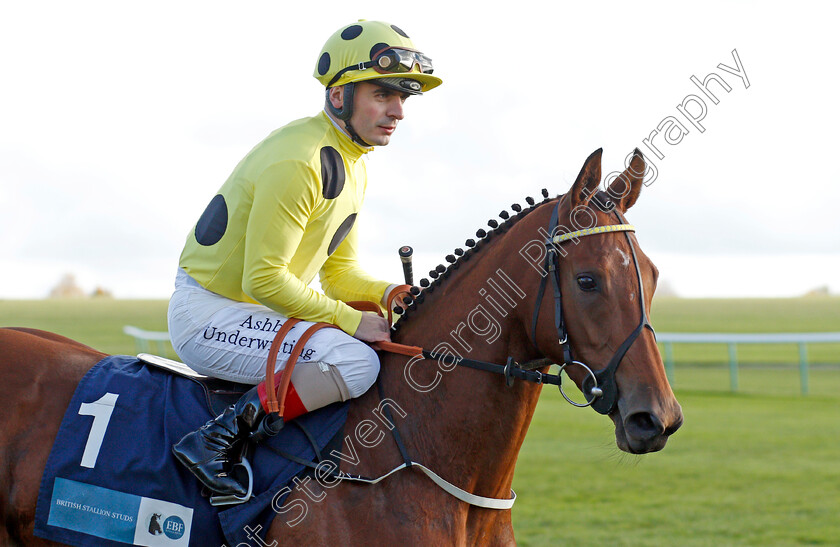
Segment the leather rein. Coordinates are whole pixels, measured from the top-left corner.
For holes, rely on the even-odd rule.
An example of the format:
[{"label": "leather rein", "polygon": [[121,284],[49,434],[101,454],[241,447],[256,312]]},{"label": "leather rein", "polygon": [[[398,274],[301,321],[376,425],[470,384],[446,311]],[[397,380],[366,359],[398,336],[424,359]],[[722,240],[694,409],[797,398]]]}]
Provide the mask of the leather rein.
[{"label": "leather rein", "polygon": [[[636,231],[609,200],[597,194],[599,206],[614,214],[619,224],[595,227],[557,235],[560,200],[553,210],[548,229],[549,238],[545,240],[546,252],[542,278],[538,290],[531,328],[531,340],[536,348],[536,331],[540,310],[548,279],[551,278],[555,304],[555,325],[559,342],[563,351],[563,362],[556,374],[544,373],[536,369],[552,364],[548,358],[537,359],[521,364],[509,356],[504,365],[456,356],[450,353],[439,354],[420,347],[384,342],[372,344],[375,348],[412,357],[420,355],[425,359],[438,360],[441,365],[452,366],[463,366],[504,376],[506,386],[512,387],[516,379],[542,384],[557,385],[563,397],[571,404],[578,407],[592,406],[599,414],[609,414],[616,408],[618,397],[618,389],[615,375],[622,358],[645,328],[655,332],[648,320],[644,295],[643,281],[634,244],[628,233]],[[560,244],[569,241],[577,242],[580,237],[610,233],[623,231],[630,247],[639,287],[640,322],[620,346],[605,368],[596,372],[583,362],[574,360],[562,308],[562,297],[560,273]],[[562,376],[563,369],[573,365],[581,366],[588,374],[584,381],[582,390],[587,402],[582,404],[574,401],[563,391]],[[393,292],[403,294],[408,286],[403,284]],[[396,295],[392,294],[389,300],[389,318],[392,299]]]},{"label": "leather rein", "polygon": [[[425,359],[438,360],[442,365],[466,367],[502,375],[508,387],[512,387],[516,379],[542,384],[557,385],[564,398],[570,403],[579,407],[591,406],[600,414],[610,414],[617,404],[618,392],[615,374],[621,360],[645,327],[654,330],[647,319],[642,278],[634,245],[628,233],[634,230],[610,202],[604,199],[605,204],[613,206],[608,212],[613,212],[620,223],[556,235],[560,201],[553,210],[549,225],[544,272],[539,286],[531,329],[531,338],[536,348],[536,329],[541,305],[549,278],[551,278],[555,303],[555,325],[565,361],[555,375],[535,370],[553,363],[547,358],[539,359],[519,364],[510,355],[504,365],[455,356],[449,353],[439,354],[420,347],[388,342],[378,342],[371,344],[375,349],[413,357],[421,356]],[[586,236],[623,231],[630,246],[639,285],[640,323],[622,344],[604,369],[596,372],[584,363],[573,359],[563,311],[560,272],[560,244]],[[283,418],[285,400],[292,372],[306,341],[320,328],[337,328],[329,323],[316,323],[307,329],[295,344],[282,372],[280,390],[275,390],[275,370],[277,355],[286,335],[301,320],[289,318],[277,333],[272,343],[266,367],[266,403],[268,412]],[[410,458],[389,409],[385,407],[385,415],[392,426],[391,430],[404,462],[386,474],[375,479],[371,479],[338,471],[331,473],[335,478],[371,484],[375,484],[401,469],[415,467],[421,470],[440,487],[456,498],[472,505],[492,509],[511,509],[517,496],[511,491],[511,498],[489,498],[472,494],[445,480],[426,467]],[[583,404],[572,401],[563,390],[561,375],[563,370],[570,365],[579,365],[589,373],[582,386],[587,402]],[[403,295],[410,295],[411,285],[401,285],[393,289],[388,299],[388,322],[392,324],[391,312],[396,299]],[[348,302],[351,306],[362,311],[372,311],[382,315],[380,307],[372,302]],[[377,381],[380,399],[384,399],[382,384]],[[300,460],[305,466],[314,467],[312,463]]]},{"label": "leather rein", "polygon": [[[536,369],[552,364],[547,357],[519,364],[509,355],[505,365],[461,357],[448,353],[437,353],[420,347],[388,342],[376,342],[371,344],[375,349],[412,357],[421,356],[449,367],[462,366],[502,375],[506,386],[512,387],[516,379],[541,384],[557,385],[564,398],[574,406],[582,407],[591,406],[600,414],[608,414],[614,410],[618,399],[618,390],[615,375],[622,358],[645,328],[655,332],[647,317],[642,276],[634,244],[628,233],[635,230],[613,204],[599,195],[607,210],[615,215],[619,223],[554,235],[557,230],[560,203],[553,209],[548,228],[549,237],[544,241],[546,252],[542,278],[538,289],[531,327],[531,339],[536,348],[536,329],[543,298],[550,277],[553,289],[555,306],[555,326],[559,343],[563,351],[563,362],[556,374],[544,373]],[[570,241],[577,242],[580,237],[623,231],[630,247],[639,286],[640,322],[620,346],[604,369],[594,372],[591,367],[573,358],[565,319],[563,314],[560,269],[561,244]],[[282,375],[279,402],[275,392],[275,365],[280,346],[286,335],[299,320],[291,318],[285,322],[272,343],[266,369],[267,410],[283,415],[283,404],[293,368],[307,340],[316,330],[335,326],[325,323],[316,323],[304,332],[293,349]],[[586,403],[576,403],[563,391],[561,371],[573,365],[581,366],[588,373],[582,386]],[[392,322],[391,310],[397,297],[409,295],[410,285],[401,285],[393,289],[388,299],[388,321]],[[378,305],[371,302],[349,302],[350,306],[363,311],[382,312]]]}]

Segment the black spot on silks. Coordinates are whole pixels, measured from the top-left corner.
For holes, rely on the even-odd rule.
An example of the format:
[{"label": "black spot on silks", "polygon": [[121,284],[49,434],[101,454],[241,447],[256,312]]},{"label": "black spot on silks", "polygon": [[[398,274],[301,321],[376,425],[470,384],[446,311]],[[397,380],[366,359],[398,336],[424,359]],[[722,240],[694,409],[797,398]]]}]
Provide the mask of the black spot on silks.
[{"label": "black spot on silks", "polygon": [[362,32],[364,28],[360,25],[351,25],[342,31],[341,38],[345,40],[351,40],[357,38]]},{"label": "black spot on silks", "polygon": [[337,229],[328,247],[328,255],[332,255],[337,248],[344,240],[354,224],[357,214],[353,213],[347,217]]},{"label": "black spot on silks", "polygon": [[195,228],[195,236],[198,243],[203,246],[210,246],[216,244],[222,237],[226,231],[228,220],[228,212],[226,202],[224,198],[221,194],[217,194],[211,201],[199,219]]},{"label": "black spot on silks", "polygon": [[331,59],[328,52],[324,52],[320,58],[318,64],[318,71],[321,76],[325,75],[328,71],[331,63]]},{"label": "black spot on silks", "polygon": [[331,146],[323,146],[320,151],[321,170],[322,182],[322,193],[324,198],[329,199],[333,199],[339,196],[343,189],[345,182],[346,175],[343,160],[339,152]]}]

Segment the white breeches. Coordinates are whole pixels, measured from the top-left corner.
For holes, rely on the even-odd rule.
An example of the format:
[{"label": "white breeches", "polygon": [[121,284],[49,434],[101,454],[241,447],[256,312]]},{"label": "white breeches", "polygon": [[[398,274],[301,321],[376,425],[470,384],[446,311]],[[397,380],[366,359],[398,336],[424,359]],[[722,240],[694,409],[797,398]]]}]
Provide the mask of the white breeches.
[{"label": "white breeches", "polygon": [[[168,326],[174,349],[183,362],[198,373],[240,383],[257,384],[264,380],[266,363],[272,339],[287,318],[261,305],[239,302],[221,296],[203,288],[183,270],[179,269],[176,279],[176,289],[170,301],[168,313]],[[379,358],[369,346],[338,329],[329,328],[316,331],[306,344],[296,365],[292,379],[309,411],[323,405],[317,393],[307,393],[310,383],[316,391],[327,382],[332,383],[341,394],[341,400],[360,396],[372,386],[379,372]],[[313,323],[302,321],[292,328],[278,354],[276,370],[283,370],[296,339]],[[308,381],[297,382],[295,376],[310,377],[319,373],[325,378],[314,383]]]}]

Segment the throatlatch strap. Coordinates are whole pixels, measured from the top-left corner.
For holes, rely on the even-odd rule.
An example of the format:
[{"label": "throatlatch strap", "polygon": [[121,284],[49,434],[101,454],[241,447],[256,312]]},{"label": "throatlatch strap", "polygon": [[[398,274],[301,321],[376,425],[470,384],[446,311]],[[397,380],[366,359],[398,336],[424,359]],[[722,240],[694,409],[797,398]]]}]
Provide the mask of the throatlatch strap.
[{"label": "throatlatch strap", "polygon": [[[558,251],[555,245],[558,241],[558,236],[553,235],[559,223],[559,213],[560,201],[558,201],[557,206],[553,208],[548,227],[548,238],[545,242],[546,252],[543,271],[545,272],[541,279],[537,293],[531,325],[531,340],[535,348],[540,349],[537,345],[537,328],[539,315],[547,284],[550,276],[554,294],[554,306],[555,326],[559,343],[562,346],[565,364],[571,364],[573,360],[562,310],[562,298]],[[588,235],[581,232],[577,235]]]}]

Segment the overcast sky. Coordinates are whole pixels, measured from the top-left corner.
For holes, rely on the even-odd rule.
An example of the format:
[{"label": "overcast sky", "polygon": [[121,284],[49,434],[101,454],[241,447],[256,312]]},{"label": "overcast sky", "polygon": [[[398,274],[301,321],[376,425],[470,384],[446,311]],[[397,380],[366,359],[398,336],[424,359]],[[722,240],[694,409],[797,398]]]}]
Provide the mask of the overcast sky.
[{"label": "overcast sky", "polygon": [[[511,2],[492,9],[487,2],[168,2],[4,2],[0,8],[0,236],[2,255],[0,298],[43,298],[65,273],[72,273],[87,292],[100,285],[120,297],[168,297],[186,234],[238,161],[268,133],[292,120],[319,112],[324,93],[312,74],[322,44],[333,31],[360,18],[385,20],[400,26],[432,59],[444,85],[423,96],[409,98],[405,117],[389,145],[368,155],[368,196],[360,223],[364,260],[372,273],[397,282],[401,277],[396,248],[407,243],[416,248],[415,272],[426,272],[503,209],[546,187],[554,194],[566,192],[591,151],[604,147],[603,173],[621,169],[626,155],[638,146],[656,166],[658,175],[628,215],[643,248],[659,267],[662,280],[682,296],[793,296],[825,284],[840,293],[840,178],[834,165],[839,143],[837,3],[707,2],[689,5],[673,2]],[[717,105],[692,82],[715,72],[732,90],[710,83]],[[698,117],[702,107],[691,95],[703,100],[702,132],[676,108],[688,98],[688,113]],[[677,144],[667,144],[661,126],[680,136],[670,116],[688,130]],[[737,68],[736,51],[744,74],[733,74],[717,66]],[[647,138],[663,157],[644,145]]]}]

